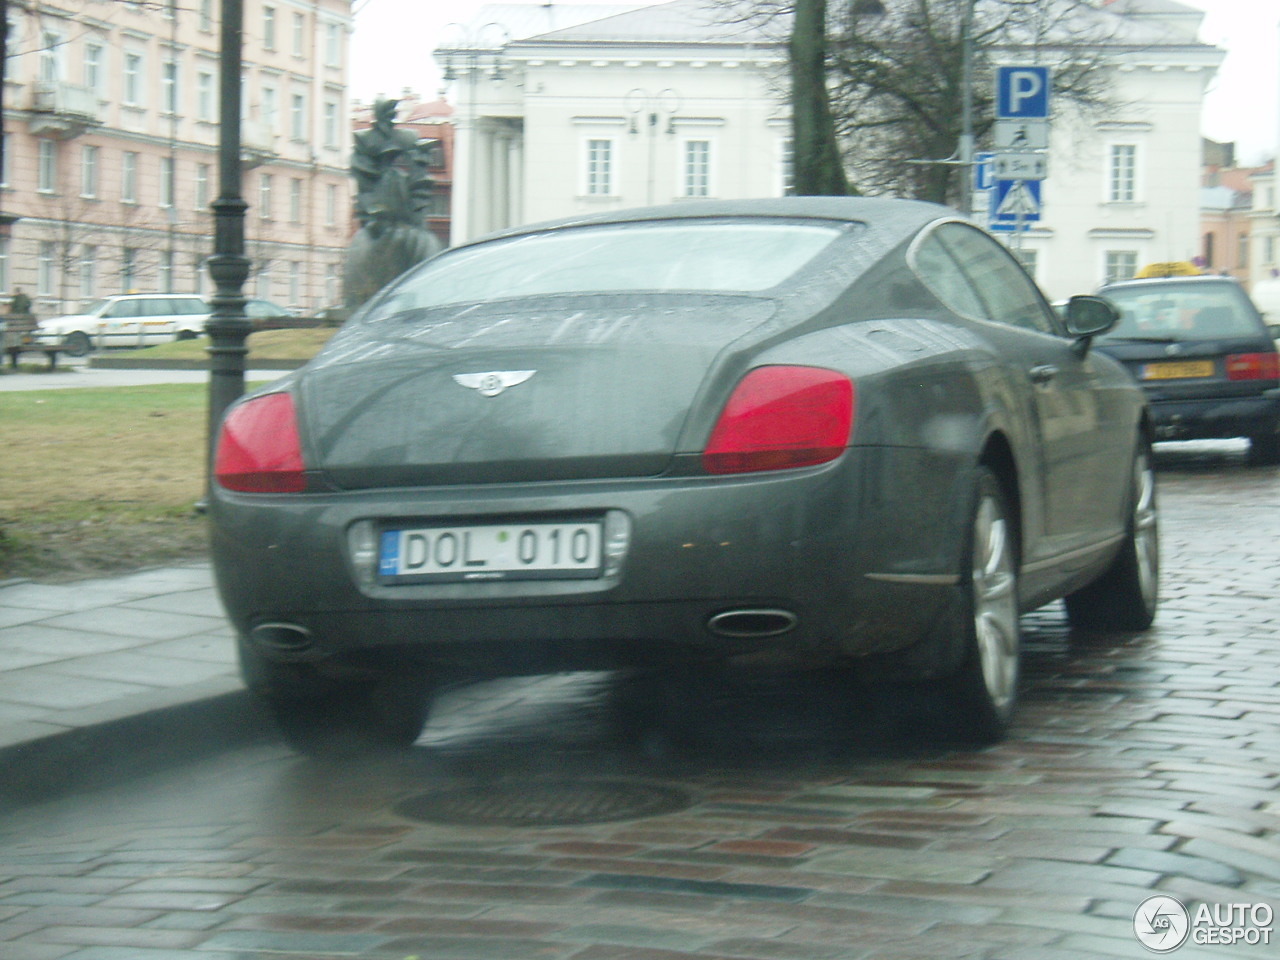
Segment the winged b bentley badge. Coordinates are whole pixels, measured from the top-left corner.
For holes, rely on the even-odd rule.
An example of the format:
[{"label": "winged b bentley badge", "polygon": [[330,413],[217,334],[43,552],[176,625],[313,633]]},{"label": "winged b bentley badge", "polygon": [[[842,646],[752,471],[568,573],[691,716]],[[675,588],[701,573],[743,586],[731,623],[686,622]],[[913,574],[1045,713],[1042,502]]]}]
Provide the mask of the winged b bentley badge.
[{"label": "winged b bentley badge", "polygon": [[520,370],[516,371],[495,371],[476,373],[456,374],[451,378],[461,386],[477,390],[483,397],[492,397],[498,395],[508,388],[525,382],[535,374],[536,370]]}]

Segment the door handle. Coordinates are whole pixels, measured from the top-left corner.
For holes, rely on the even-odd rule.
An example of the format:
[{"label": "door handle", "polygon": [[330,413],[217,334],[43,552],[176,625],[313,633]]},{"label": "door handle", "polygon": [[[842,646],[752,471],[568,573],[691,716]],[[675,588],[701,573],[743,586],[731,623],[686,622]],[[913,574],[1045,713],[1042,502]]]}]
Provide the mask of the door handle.
[{"label": "door handle", "polygon": [[1050,364],[1034,365],[1029,372],[1029,377],[1032,382],[1036,384],[1045,384],[1050,382],[1058,374],[1059,369],[1056,365]]}]

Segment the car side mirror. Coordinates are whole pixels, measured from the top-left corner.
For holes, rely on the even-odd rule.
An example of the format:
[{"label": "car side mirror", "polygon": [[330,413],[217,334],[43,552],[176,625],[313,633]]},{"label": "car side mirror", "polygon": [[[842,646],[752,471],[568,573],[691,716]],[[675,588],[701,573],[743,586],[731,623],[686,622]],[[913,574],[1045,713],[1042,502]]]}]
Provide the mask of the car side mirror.
[{"label": "car side mirror", "polygon": [[1267,326],[1272,339],[1280,340],[1280,323],[1272,323]]},{"label": "car side mirror", "polygon": [[1069,299],[1065,314],[1065,323],[1067,331],[1070,335],[1079,339],[1089,338],[1105,333],[1113,328],[1119,320],[1120,314],[1116,307],[1108,300],[1100,296],[1088,295],[1076,295]]}]

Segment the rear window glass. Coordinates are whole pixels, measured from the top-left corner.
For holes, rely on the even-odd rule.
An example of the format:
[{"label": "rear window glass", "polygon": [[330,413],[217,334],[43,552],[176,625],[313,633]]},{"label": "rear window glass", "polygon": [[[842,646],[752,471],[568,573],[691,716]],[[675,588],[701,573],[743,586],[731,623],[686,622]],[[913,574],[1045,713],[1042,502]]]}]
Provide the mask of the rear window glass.
[{"label": "rear window glass", "polygon": [[1107,339],[1144,339],[1169,340],[1210,339],[1261,334],[1261,327],[1242,290],[1231,283],[1170,283],[1139,284],[1105,289],[1102,294],[1120,309],[1121,320],[1107,335]]},{"label": "rear window glass", "polygon": [[615,224],[558,230],[483,243],[440,256],[395,289],[386,300],[375,307],[373,318],[452,303],[560,294],[660,291],[756,292],[775,287],[799,271],[835,238],[851,228],[848,224],[761,220],[748,222],[709,219]]}]

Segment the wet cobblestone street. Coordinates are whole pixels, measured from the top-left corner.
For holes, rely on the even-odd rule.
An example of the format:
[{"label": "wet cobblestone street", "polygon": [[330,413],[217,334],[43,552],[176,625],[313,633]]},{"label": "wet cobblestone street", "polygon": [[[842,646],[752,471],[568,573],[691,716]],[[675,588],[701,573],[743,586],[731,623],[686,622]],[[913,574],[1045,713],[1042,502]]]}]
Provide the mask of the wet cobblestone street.
[{"label": "wet cobblestone street", "polygon": [[[841,960],[931,958],[1042,960],[1150,956],[1133,933],[1136,908],[1161,893],[1188,906],[1280,903],[1280,469],[1246,467],[1241,446],[1198,443],[1159,449],[1164,600],[1154,628],[1142,635],[1071,635],[1058,604],[1024,618],[1025,670],[1020,712],[1008,741],[983,750],[948,741],[944,721],[900,691],[857,699],[839,678],[719,675],[659,687],[601,673],[472,684],[444,693],[419,744],[408,758],[341,767],[308,764],[275,744],[246,747],[136,780],[22,809],[0,821],[0,960],[135,960],[368,957],[377,960],[674,960]],[[559,804],[582,823],[478,826],[424,820],[422,799],[469,786],[509,809]],[[1187,942],[1174,957],[1280,957],[1274,922],[1270,944]],[[639,819],[608,819],[610,797],[622,805],[654,786],[667,806]]]}]

